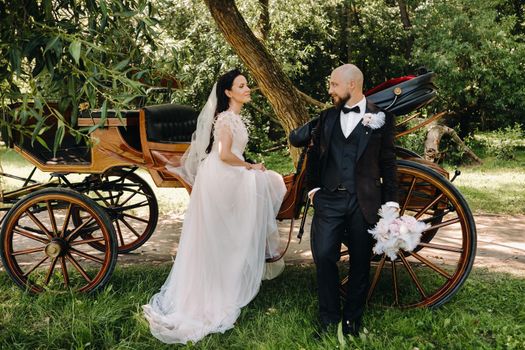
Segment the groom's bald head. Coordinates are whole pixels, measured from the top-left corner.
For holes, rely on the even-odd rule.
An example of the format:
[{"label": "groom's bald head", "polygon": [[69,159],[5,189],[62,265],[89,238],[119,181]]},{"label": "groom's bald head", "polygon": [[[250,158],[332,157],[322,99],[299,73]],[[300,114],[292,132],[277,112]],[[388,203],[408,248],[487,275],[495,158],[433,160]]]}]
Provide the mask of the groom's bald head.
[{"label": "groom's bald head", "polygon": [[350,100],[359,100],[362,98],[363,80],[363,74],[359,68],[352,64],[346,64],[334,69],[330,77],[330,82],[329,93],[335,105],[339,106]]},{"label": "groom's bald head", "polygon": [[348,83],[352,81],[356,82],[356,87],[362,90],[363,84],[364,79],[362,71],[356,66],[352,64],[345,64],[336,68],[332,73],[332,75],[337,74],[346,82]]}]

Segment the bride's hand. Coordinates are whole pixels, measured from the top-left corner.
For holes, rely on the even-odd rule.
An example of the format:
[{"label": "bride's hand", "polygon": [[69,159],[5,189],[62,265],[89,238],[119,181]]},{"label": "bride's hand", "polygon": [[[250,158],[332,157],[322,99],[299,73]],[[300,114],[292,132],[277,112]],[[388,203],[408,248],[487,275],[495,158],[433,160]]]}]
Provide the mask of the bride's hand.
[{"label": "bride's hand", "polygon": [[251,169],[263,171],[267,170],[266,169],[264,165],[265,164],[259,163],[255,164],[253,164],[251,165]]}]

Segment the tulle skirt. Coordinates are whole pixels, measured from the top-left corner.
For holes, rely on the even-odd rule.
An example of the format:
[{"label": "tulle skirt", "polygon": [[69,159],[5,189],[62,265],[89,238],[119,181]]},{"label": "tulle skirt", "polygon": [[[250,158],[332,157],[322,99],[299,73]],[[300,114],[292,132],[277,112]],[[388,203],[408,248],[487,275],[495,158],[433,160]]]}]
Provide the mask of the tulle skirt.
[{"label": "tulle skirt", "polygon": [[273,278],[283,270],[284,262],[265,264],[266,257],[277,254],[279,240],[277,223],[275,219],[286,191],[282,176],[272,171],[257,171],[228,165],[219,159],[217,152],[213,151],[202,164],[197,175],[184,221],[177,255],[171,271],[159,293],[155,294],[143,308],[153,336],[166,343],[177,343],[196,342],[208,334],[216,332],[223,332],[233,327],[242,307],[249,303],[257,294],[263,277]]}]

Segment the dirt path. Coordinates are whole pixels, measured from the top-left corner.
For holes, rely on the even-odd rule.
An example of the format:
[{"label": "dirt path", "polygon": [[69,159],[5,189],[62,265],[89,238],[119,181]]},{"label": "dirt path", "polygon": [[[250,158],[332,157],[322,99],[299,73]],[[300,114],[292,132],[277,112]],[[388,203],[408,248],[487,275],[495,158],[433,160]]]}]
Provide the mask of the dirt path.
[{"label": "dirt path", "polygon": [[[477,228],[477,253],[474,267],[485,267],[494,272],[505,272],[525,278],[525,215],[512,216],[502,215],[476,215],[475,219]],[[171,263],[172,258],[176,253],[182,225],[183,216],[176,214],[160,216],[156,231],[146,244],[133,253],[119,256],[119,265],[142,264],[146,263],[153,264]],[[301,243],[300,244],[296,237],[300,222],[296,222],[290,246],[284,260],[290,264],[298,263],[313,262],[310,249],[309,232],[309,220]],[[290,221],[286,220],[279,224],[282,237],[287,237]],[[454,259],[453,254],[445,254],[433,257],[444,263]],[[454,240],[451,233],[445,233],[445,241],[449,242]]]}]

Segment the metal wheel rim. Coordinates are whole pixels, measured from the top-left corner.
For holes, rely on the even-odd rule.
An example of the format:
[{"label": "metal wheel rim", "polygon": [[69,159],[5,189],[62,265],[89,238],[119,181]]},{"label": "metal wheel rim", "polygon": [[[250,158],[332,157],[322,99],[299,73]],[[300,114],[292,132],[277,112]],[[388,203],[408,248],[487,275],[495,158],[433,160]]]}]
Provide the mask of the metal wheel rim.
[{"label": "metal wheel rim", "polygon": [[[63,282],[66,289],[73,289],[79,292],[88,292],[96,289],[113,270],[115,257],[111,248],[100,253],[102,257],[92,255],[83,251],[79,246],[83,244],[79,234],[73,237],[74,230],[67,231],[72,227],[70,219],[65,229],[71,239],[69,247],[65,248],[64,256],[58,256],[54,258],[47,256],[46,260],[39,263],[43,264],[49,262],[46,277],[50,276],[48,281],[43,281],[47,286],[51,280],[58,277],[55,270],[60,266]],[[101,237],[98,238],[108,246],[111,246],[114,235],[97,211],[80,199],[64,193],[45,193],[45,195],[34,197],[17,207],[3,227],[2,258],[7,270],[18,285],[34,293],[43,292],[47,287],[39,285],[29,279],[30,275],[40,267],[38,263],[32,266],[29,270],[36,266],[35,270],[28,273],[22,269],[16,256],[25,255],[13,250],[13,242],[15,230],[20,220],[31,208],[40,203],[64,202],[69,204],[69,212],[73,206],[81,206],[87,212],[91,214],[96,226],[100,228]],[[90,259],[99,258],[101,266],[93,277],[92,271],[86,271],[79,260],[77,253],[72,250],[79,251],[83,254],[91,256]],[[70,272],[81,273],[82,268],[89,278],[89,280],[85,278],[86,283],[76,288],[72,288],[69,284],[71,280]],[[42,239],[41,244],[42,252],[46,255],[51,252],[49,248],[53,240],[48,237],[39,237],[35,234],[35,237]],[[57,229],[51,228],[50,232],[55,239],[57,234],[64,234],[64,223],[58,223],[55,216]],[[45,223],[43,227],[50,228]],[[75,266],[74,260],[79,267]]]},{"label": "metal wheel rim", "polygon": [[[377,271],[384,275],[384,270],[390,269],[390,277],[392,281],[392,292],[394,300],[393,306],[404,308],[438,306],[449,300],[459,289],[466,279],[472,267],[475,255],[475,242],[476,234],[471,212],[463,198],[452,185],[447,186],[444,178],[432,170],[408,161],[400,161],[398,165],[398,171],[406,175],[422,179],[436,187],[450,201],[457,212],[457,216],[461,229],[461,251],[453,272],[450,276],[441,286],[430,294],[425,296],[421,295],[421,300],[404,304],[400,302],[399,287],[395,287],[398,277],[399,265],[408,271],[406,264],[410,265],[409,257],[419,256],[431,263],[429,259],[423,256],[425,249],[438,249],[434,248],[429,248],[428,243],[432,246],[432,240],[438,231],[443,228],[448,220],[435,220],[436,225],[444,225],[428,232],[432,232],[432,236],[426,246],[419,246],[414,250],[415,254],[404,252],[393,263],[383,255],[376,265],[371,282],[371,288],[369,292],[369,300],[376,293],[380,292],[375,289],[379,281],[375,279],[381,278]],[[435,271],[416,257],[415,260],[429,270]],[[347,280],[347,276],[342,281],[342,290]],[[423,289],[423,294],[427,292]],[[395,289],[398,289],[396,294]]]}]

